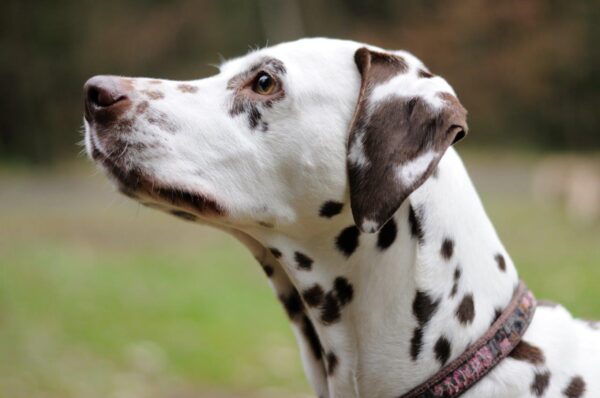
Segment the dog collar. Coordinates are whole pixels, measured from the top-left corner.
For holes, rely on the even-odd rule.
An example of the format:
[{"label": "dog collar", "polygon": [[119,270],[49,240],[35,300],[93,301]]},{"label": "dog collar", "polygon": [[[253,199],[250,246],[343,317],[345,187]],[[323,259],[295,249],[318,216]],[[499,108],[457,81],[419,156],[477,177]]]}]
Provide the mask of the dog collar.
[{"label": "dog collar", "polygon": [[447,398],[458,397],[464,393],[481,379],[512,351],[521,340],[533,317],[536,306],[536,300],[522,280],[516,290],[510,303],[500,316],[492,325],[489,330],[461,355],[446,366],[425,382],[400,397],[401,398]]}]

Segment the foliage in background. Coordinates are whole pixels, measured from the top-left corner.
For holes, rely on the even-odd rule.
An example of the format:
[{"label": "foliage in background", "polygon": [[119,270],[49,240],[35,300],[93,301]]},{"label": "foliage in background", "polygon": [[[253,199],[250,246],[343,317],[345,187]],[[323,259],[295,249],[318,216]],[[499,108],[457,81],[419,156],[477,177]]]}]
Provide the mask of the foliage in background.
[{"label": "foliage in background", "polygon": [[217,71],[208,64],[219,64],[220,55],[227,58],[245,53],[249,46],[270,44],[305,36],[331,36],[369,42],[383,47],[408,49],[424,60],[434,72],[445,76],[456,89],[470,112],[471,137],[468,145],[498,145],[569,149],[600,148],[599,120],[600,98],[600,2],[565,2],[544,0],[491,2],[483,0],[452,2],[433,1],[317,0],[279,1],[275,0],[151,1],[84,0],[36,1],[7,0],[3,4],[0,19],[0,88],[0,158],[38,163],[70,157],[76,152],[82,120],[81,85],[93,74],[116,74],[186,79],[204,77]]}]

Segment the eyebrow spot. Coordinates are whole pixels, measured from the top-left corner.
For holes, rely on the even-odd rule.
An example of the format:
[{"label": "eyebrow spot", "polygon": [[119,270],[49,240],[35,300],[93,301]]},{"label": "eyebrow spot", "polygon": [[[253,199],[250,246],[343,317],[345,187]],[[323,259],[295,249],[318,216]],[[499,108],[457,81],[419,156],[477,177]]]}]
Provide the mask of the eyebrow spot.
[{"label": "eyebrow spot", "polygon": [[157,100],[165,98],[164,93],[156,90],[142,90],[141,92],[147,96],[150,100]]},{"label": "eyebrow spot", "polygon": [[178,90],[183,93],[195,93],[198,91],[198,87],[188,84],[179,84],[177,87]]}]

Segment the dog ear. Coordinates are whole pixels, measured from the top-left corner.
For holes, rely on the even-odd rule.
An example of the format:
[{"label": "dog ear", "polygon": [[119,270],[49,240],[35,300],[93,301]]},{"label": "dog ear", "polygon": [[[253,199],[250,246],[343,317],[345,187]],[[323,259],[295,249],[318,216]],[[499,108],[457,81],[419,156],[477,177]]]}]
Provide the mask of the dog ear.
[{"label": "dog ear", "polygon": [[456,97],[453,90],[443,78],[429,74],[413,57],[410,65],[402,56],[374,51],[361,47],[355,54],[355,61],[362,79],[358,101],[350,128],[347,159],[352,213],[356,224],[363,232],[376,232],[389,220],[407,197],[431,175],[448,147],[463,138],[467,134],[466,111]]}]

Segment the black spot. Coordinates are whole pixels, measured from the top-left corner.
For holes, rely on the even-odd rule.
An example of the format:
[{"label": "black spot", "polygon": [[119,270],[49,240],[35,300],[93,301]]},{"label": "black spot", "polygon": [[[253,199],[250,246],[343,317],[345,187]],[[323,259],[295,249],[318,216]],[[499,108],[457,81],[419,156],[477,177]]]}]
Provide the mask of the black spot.
[{"label": "black spot", "polygon": [[338,364],[338,359],[336,355],[332,352],[327,353],[327,373],[330,377],[331,376],[333,375]]},{"label": "black spot", "polygon": [[304,290],[302,295],[304,299],[308,306],[312,307],[316,307],[320,305],[323,300],[324,292],[322,288],[319,284],[315,284],[314,286],[308,289]]},{"label": "black spot", "polygon": [[358,240],[360,233],[359,229],[354,225],[344,228],[337,237],[335,242],[338,249],[347,257],[351,256],[358,246],[359,242]]},{"label": "black spot", "polygon": [[578,398],[582,397],[586,390],[586,384],[581,376],[574,376],[570,381],[569,385],[565,389],[563,392],[564,395],[569,398]]},{"label": "black spot", "polygon": [[275,258],[280,258],[282,255],[281,251],[275,248],[269,248],[269,250]]},{"label": "black spot", "polygon": [[321,217],[331,218],[334,216],[339,214],[343,208],[343,203],[342,203],[335,201],[327,201],[322,205],[320,209],[319,214]]},{"label": "black spot", "polygon": [[411,233],[413,238],[417,239],[419,243],[423,244],[424,240],[424,235],[421,224],[421,215],[417,213],[411,204],[409,208],[409,219],[408,217]]},{"label": "black spot", "polygon": [[461,301],[456,311],[456,315],[459,321],[464,325],[466,325],[472,322],[474,318],[475,312],[473,296],[472,294],[466,294]]},{"label": "black spot", "polygon": [[496,254],[495,259],[496,262],[499,269],[504,272],[506,271],[506,263],[504,257],[500,254]]},{"label": "black spot", "polygon": [[393,218],[385,224],[379,232],[377,240],[377,245],[379,249],[384,250],[388,248],[395,241],[397,234],[397,227],[396,223]]},{"label": "black spot", "polygon": [[414,299],[412,308],[414,316],[416,317],[418,322],[420,326],[424,326],[431,318],[436,311],[439,304],[439,300],[433,301],[429,295],[423,292],[417,291]]},{"label": "black spot", "polygon": [[340,305],[333,291],[329,291],[325,296],[324,301],[321,307],[321,319],[324,324],[328,325],[333,323],[339,320],[341,316],[340,310]]},{"label": "black spot", "polygon": [[293,290],[287,297],[284,295],[280,295],[280,299],[287,313],[289,318],[292,319],[297,315],[302,312],[302,308],[303,310],[301,299],[297,291]]},{"label": "black spot", "polygon": [[267,277],[271,278],[274,273],[274,269],[271,265],[267,264],[261,264],[264,271],[267,276]]},{"label": "black spot", "polygon": [[449,358],[451,351],[451,347],[450,343],[446,337],[441,336],[437,341],[434,347],[434,350],[436,358],[441,364],[443,367]]},{"label": "black spot", "polygon": [[295,252],[294,255],[295,260],[299,269],[304,270],[311,270],[313,262],[313,260],[309,257],[304,254],[299,252]]},{"label": "black spot", "polygon": [[415,360],[417,359],[420,352],[422,346],[423,330],[421,327],[418,327],[414,329],[412,339],[411,337],[411,341],[410,354],[412,359]]},{"label": "black spot", "polygon": [[433,301],[430,296],[423,292],[417,291],[414,299],[412,308],[414,316],[416,317],[419,326],[415,328],[411,340],[410,354],[413,360],[417,359],[421,349],[424,328],[426,324],[437,310],[439,304],[439,300]]},{"label": "black spot", "polygon": [[447,238],[443,241],[440,251],[441,254],[444,259],[448,260],[452,257],[454,250],[454,243],[451,239]]},{"label": "black spot", "polygon": [[194,216],[196,215],[184,211],[176,210],[172,210],[170,213],[173,215],[188,221],[197,221],[197,216]]},{"label": "black spot", "polygon": [[341,309],[351,301],[353,297],[353,288],[352,286],[345,277],[338,277],[334,280],[333,287],[324,297],[320,306],[321,320],[325,325],[328,325],[338,321],[341,317]]},{"label": "black spot", "polygon": [[334,290],[341,305],[344,306],[352,300],[353,296],[353,288],[346,278],[342,277],[337,277],[334,282]]},{"label": "black spot", "polygon": [[302,322],[302,331],[310,346],[312,352],[314,356],[317,360],[320,360],[322,356],[322,346],[315,330],[314,326],[309,318],[304,314]]},{"label": "black spot", "polygon": [[530,387],[531,391],[535,396],[539,397],[543,396],[549,385],[550,373],[551,372],[547,371],[542,372],[535,372],[534,379]]}]

